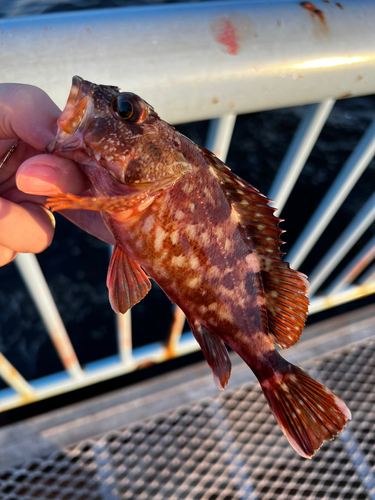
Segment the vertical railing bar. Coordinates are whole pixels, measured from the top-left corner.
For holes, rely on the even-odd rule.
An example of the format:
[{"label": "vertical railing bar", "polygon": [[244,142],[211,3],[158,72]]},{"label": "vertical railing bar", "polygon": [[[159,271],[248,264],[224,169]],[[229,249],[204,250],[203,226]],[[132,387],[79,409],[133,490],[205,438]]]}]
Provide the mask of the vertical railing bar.
[{"label": "vertical railing bar", "polygon": [[371,266],[360,279],[359,281],[360,285],[366,285],[370,283],[375,283],[375,264]]},{"label": "vertical railing bar", "polygon": [[[210,121],[205,147],[211,151],[220,159],[225,163],[228,152],[235,124],[236,118],[236,114],[228,114]],[[182,310],[176,306],[174,310],[173,320],[168,339],[167,348],[166,346],[167,357],[173,357],[177,354],[179,340],[181,336],[185,322],[185,316]]]},{"label": "vertical railing bar", "polygon": [[205,145],[206,148],[214,153],[221,161],[225,162],[226,160],[236,120],[236,114],[228,114],[210,121],[208,132]]},{"label": "vertical railing bar", "polygon": [[0,355],[0,375],[7,384],[17,391],[18,394],[23,398],[29,400],[34,400],[35,398],[34,390],[31,386],[22,376],[16,369],[6,358],[1,352]]},{"label": "vertical railing bar", "polygon": [[343,167],[311,218],[288,254],[288,260],[292,269],[297,269],[303,261],[327,226],[359,178],[374,156],[375,150],[375,120],[373,120],[351,155]]},{"label": "vertical railing bar", "polygon": [[80,365],[73,347],[48,286],[35,255],[31,254],[19,254],[15,261],[17,267],[46,327],[48,333],[62,362],[64,367],[74,379],[80,380],[85,376]]},{"label": "vertical railing bar", "polygon": [[174,358],[178,353],[177,349],[179,341],[181,337],[185,323],[186,318],[183,312],[180,307],[175,304],[173,310],[173,318],[171,327],[169,333],[166,351],[167,358]]},{"label": "vertical railing bar", "polygon": [[125,365],[131,365],[134,361],[133,357],[132,342],[132,329],[131,312],[131,308],[124,314],[116,314],[117,339],[119,344],[119,349],[121,360]]},{"label": "vertical railing bar", "polygon": [[[133,355],[132,340],[132,329],[131,310],[129,310],[124,314],[120,314],[122,313],[115,314],[116,322],[115,320],[115,325],[118,347],[119,352],[122,363],[126,365],[134,363]],[[109,255],[111,256],[113,249],[113,245],[108,245]]]},{"label": "vertical railing bar", "polygon": [[330,295],[336,293],[342,289],[346,286],[350,285],[353,281],[375,258],[375,236],[373,236],[371,240],[366,244],[358,254],[345,268],[326,290],[324,294]]},{"label": "vertical railing bar", "polygon": [[373,194],[366,203],[357,215],[347,227],[331,248],[325,255],[310,275],[310,298],[332,271],[357,241],[366,230],[375,220],[375,194]]},{"label": "vertical railing bar", "polygon": [[275,215],[280,214],[306,162],[335,103],[333,99],[329,99],[320,103],[307,106],[305,113],[289,147],[271,187],[268,197],[274,202],[273,205],[278,209]]}]

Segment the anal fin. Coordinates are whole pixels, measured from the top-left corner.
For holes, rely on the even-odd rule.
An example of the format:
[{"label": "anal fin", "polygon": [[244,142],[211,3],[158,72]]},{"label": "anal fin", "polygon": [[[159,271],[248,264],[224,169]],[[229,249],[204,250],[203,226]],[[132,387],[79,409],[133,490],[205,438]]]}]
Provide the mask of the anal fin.
[{"label": "anal fin", "polygon": [[112,253],[108,270],[107,279],[107,286],[109,290],[109,299],[113,310],[117,313],[124,313],[142,299],[147,294],[151,287],[151,284],[146,274],[138,264],[134,261],[116,244]]},{"label": "anal fin", "polygon": [[202,350],[203,353],[213,373],[214,381],[219,390],[223,390],[227,384],[231,373],[231,361],[226,347],[224,342],[213,334],[209,332],[206,328],[197,322],[189,322],[193,333]]}]

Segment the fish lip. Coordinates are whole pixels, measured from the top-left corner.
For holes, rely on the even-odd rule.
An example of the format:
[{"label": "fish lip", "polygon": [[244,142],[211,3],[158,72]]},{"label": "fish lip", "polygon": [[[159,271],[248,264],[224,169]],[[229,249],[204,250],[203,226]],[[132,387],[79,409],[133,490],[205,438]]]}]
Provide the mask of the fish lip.
[{"label": "fish lip", "polygon": [[45,150],[46,153],[49,154],[53,154],[57,148],[57,140],[56,138],[49,144],[48,144]]},{"label": "fish lip", "polygon": [[61,130],[59,130],[56,137],[46,148],[46,154],[57,154],[61,153],[62,154],[66,153],[70,151],[74,151],[79,148],[82,144],[82,138],[74,135],[67,134]]},{"label": "fish lip", "polygon": [[95,86],[90,82],[84,80],[77,75],[73,77],[70,92],[64,109],[57,122],[58,127],[65,132],[73,135],[83,121],[86,114],[88,104],[94,91]]},{"label": "fish lip", "polygon": [[77,100],[80,100],[89,95],[91,95],[94,89],[95,85],[90,82],[85,80],[81,76],[75,75],[72,79],[72,84],[69,96],[68,97],[68,103],[71,99],[71,104],[76,104]]},{"label": "fish lip", "polygon": [[82,145],[82,134],[78,131],[82,126],[87,110],[90,104],[91,96],[94,90],[94,85],[76,75],[72,78],[72,84],[65,108],[64,109],[57,121],[58,129],[55,139],[47,146],[46,151],[49,154],[61,154],[76,150]]}]

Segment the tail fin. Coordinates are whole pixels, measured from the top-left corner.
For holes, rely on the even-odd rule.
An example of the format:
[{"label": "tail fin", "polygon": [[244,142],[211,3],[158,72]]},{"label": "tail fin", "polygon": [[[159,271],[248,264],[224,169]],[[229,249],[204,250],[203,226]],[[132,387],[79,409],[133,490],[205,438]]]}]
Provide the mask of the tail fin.
[{"label": "tail fin", "polygon": [[288,363],[288,368],[284,370],[278,370],[273,378],[261,381],[262,389],[272,412],[284,434],[293,448],[303,457],[310,458],[314,455],[315,451],[320,448],[325,440],[332,440],[345,426],[351,415],[350,411],[341,399],[319,382],[297,367]]}]

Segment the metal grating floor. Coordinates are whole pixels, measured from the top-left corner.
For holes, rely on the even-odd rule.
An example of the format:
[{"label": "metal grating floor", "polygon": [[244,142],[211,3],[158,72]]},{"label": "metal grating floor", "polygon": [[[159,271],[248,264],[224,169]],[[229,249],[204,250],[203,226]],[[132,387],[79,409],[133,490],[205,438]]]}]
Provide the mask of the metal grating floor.
[{"label": "metal grating floor", "polygon": [[346,401],[352,412],[353,419],[343,433],[334,442],[326,443],[312,460],[302,459],[290,448],[271,415],[258,384],[250,384],[129,426],[123,430],[110,432],[98,438],[85,440],[47,457],[0,473],[0,500],[36,499],[79,500],[151,499],[192,500],[289,500],[326,499],[375,500],[375,338],[358,346],[343,349],[304,366],[311,374],[324,382]]}]

